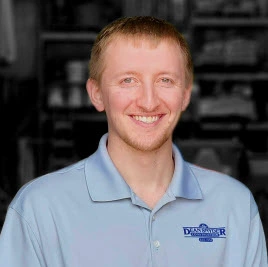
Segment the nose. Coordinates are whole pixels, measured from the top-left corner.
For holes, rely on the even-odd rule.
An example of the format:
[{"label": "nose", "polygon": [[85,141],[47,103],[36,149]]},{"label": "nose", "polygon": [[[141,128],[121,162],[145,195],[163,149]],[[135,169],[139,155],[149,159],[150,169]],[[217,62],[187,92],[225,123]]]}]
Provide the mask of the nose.
[{"label": "nose", "polygon": [[144,83],[142,87],[140,89],[139,95],[137,99],[137,105],[144,110],[148,112],[150,111],[154,111],[159,105],[160,101],[159,102],[159,97],[156,89],[153,83]]}]

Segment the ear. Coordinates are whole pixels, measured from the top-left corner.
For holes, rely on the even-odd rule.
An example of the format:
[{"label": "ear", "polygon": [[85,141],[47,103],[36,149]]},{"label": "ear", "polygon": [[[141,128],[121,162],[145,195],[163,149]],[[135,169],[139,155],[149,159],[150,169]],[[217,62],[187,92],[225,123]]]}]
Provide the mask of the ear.
[{"label": "ear", "polygon": [[87,92],[92,104],[93,104],[96,109],[100,112],[104,111],[104,105],[102,95],[102,93],[97,82],[97,81],[93,80],[95,79],[89,78],[87,81],[86,86]]},{"label": "ear", "polygon": [[182,111],[185,111],[188,106],[190,102],[192,90],[192,84],[190,84],[186,89],[185,87],[184,93],[182,107]]}]

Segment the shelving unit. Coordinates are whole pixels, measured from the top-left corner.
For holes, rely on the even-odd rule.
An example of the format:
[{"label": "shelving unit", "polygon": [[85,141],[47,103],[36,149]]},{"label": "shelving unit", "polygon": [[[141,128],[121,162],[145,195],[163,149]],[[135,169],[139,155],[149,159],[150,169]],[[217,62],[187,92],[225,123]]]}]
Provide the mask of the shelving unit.
[{"label": "shelving unit", "polygon": [[[92,141],[95,145],[98,131],[94,125],[97,124],[102,124],[101,131],[105,131],[105,115],[96,113],[91,106],[86,92],[85,85],[87,77],[87,66],[89,58],[91,46],[95,39],[100,26],[89,18],[83,17],[83,7],[87,10],[94,7],[96,12],[99,11],[97,2],[88,4],[81,0],[76,1],[64,0],[49,1],[44,2],[39,0],[40,19],[39,42],[39,69],[38,73],[40,106],[39,111],[39,134],[37,154],[38,163],[37,174],[38,175],[63,167],[82,158],[85,149],[92,151],[97,147],[90,144]],[[88,136],[88,142],[85,141],[84,149],[80,142],[80,137],[77,136],[82,127],[86,127],[80,135],[85,138],[85,132]],[[99,1],[99,4],[107,4],[108,1]],[[96,19],[99,14],[90,14]],[[80,15],[76,19],[74,15]]]},{"label": "shelving unit", "polygon": [[[267,118],[268,104],[267,95],[265,91],[268,85],[268,54],[265,48],[268,42],[268,5],[265,1],[237,1],[213,2],[204,0],[202,1],[192,1],[192,13],[189,25],[189,34],[191,38],[191,45],[195,70],[195,81],[198,92],[196,114],[199,125],[198,138],[205,138],[236,138],[240,141],[247,156],[247,162],[251,170],[250,175],[251,179],[249,183],[254,193],[260,189],[267,190],[266,184],[263,179],[263,173],[268,174],[268,168],[263,164],[258,165],[259,157],[264,163],[268,158]],[[255,166],[261,166],[262,170],[260,175]],[[206,6],[210,2],[212,6]],[[245,3],[248,3],[247,9]]]}]

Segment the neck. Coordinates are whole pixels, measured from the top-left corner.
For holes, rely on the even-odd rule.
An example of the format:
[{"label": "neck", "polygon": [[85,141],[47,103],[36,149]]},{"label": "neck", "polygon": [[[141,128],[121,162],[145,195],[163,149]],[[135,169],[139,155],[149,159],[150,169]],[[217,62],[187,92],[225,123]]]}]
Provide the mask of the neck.
[{"label": "neck", "polygon": [[146,151],[146,152],[130,149],[126,146],[114,146],[108,142],[108,151],[113,162],[122,176],[133,191],[151,208],[157,203],[167,190],[173,176],[174,170],[174,164],[172,154],[172,142],[169,141],[156,151]]}]

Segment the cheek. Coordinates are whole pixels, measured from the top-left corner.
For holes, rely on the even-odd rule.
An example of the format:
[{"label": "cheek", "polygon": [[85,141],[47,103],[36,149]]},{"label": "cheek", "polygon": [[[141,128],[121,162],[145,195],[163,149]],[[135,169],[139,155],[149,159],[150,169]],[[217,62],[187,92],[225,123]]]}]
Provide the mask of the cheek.
[{"label": "cheek", "polygon": [[111,94],[110,95],[109,93],[105,99],[105,104],[106,108],[112,107],[111,113],[112,112],[121,111],[128,107],[132,101],[132,97],[127,94],[123,92],[116,92]]},{"label": "cheek", "polygon": [[165,96],[165,101],[171,111],[177,112],[182,110],[183,106],[183,95],[176,92],[172,93],[171,93]]}]

